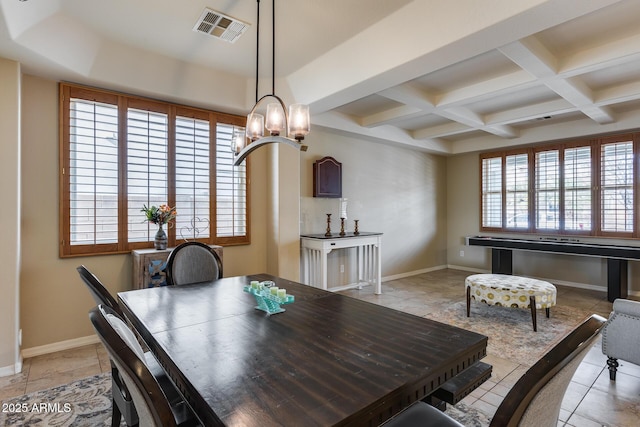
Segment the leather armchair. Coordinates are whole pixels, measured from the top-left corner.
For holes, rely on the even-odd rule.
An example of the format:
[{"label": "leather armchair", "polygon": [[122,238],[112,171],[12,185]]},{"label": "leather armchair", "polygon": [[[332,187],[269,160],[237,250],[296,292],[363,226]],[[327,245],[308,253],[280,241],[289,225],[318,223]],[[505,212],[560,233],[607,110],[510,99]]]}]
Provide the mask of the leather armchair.
[{"label": "leather armchair", "polygon": [[624,299],[616,299],[613,305],[613,309],[605,326],[602,333],[602,351],[608,358],[607,362],[610,375],[610,380],[615,381],[616,377],[617,367],[619,366],[618,359],[626,361],[635,364],[640,365],[640,302]]}]

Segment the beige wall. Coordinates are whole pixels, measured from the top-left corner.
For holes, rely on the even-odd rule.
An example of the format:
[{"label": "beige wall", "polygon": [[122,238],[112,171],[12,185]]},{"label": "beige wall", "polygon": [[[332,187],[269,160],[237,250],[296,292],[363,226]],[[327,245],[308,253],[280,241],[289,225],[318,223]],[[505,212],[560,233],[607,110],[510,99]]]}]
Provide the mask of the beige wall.
[{"label": "beige wall", "polygon": [[[0,312],[0,376],[12,374],[20,370],[20,362],[18,345],[19,315],[20,218],[20,146],[21,142],[20,125],[20,67],[18,63],[0,58],[0,144],[1,148],[0,163],[0,200],[2,200],[2,245],[0,245]],[[52,212],[55,216],[55,207]]]},{"label": "beige wall", "polygon": [[[91,256],[61,259],[58,255],[58,83],[24,74],[22,85],[23,106],[22,128],[23,136],[22,153],[23,157],[22,180],[22,266],[20,272],[20,316],[23,332],[23,348],[27,349],[94,335],[86,313],[94,304],[75,269],[78,265],[84,264],[101,279],[110,291],[114,294],[131,288],[132,272],[130,255]],[[255,208],[251,219],[252,235],[252,244],[224,248],[224,274],[228,276],[266,272],[266,218]],[[251,156],[252,207],[258,207],[266,204],[266,179],[265,154],[258,151]],[[14,156],[7,166],[16,168]]]},{"label": "beige wall", "polygon": [[[325,156],[330,156],[342,163],[342,196],[348,199],[346,231],[353,232],[354,220],[358,218],[360,231],[383,232],[382,257],[382,277],[407,274],[446,264],[446,162],[444,157],[360,140],[314,128],[305,142],[309,147],[307,153],[302,153],[301,166],[301,232],[306,233],[324,233],[326,229],[326,213],[332,213],[332,232],[340,232],[339,199],[312,198],[312,168],[315,161]],[[329,272],[329,277],[341,284],[350,282],[337,271]]]},{"label": "beige wall", "polygon": [[[489,235],[493,233],[480,233],[479,164],[479,157],[476,152],[447,158],[447,223],[448,265],[487,271],[491,270],[491,258],[490,249],[480,247],[464,246],[464,237],[482,234]],[[513,273],[534,277],[549,279],[555,283],[589,287],[606,292],[606,260],[598,258],[520,251],[513,251]],[[629,265],[630,278],[629,291],[640,295],[640,262],[630,260]],[[638,245],[637,241],[608,239],[604,240],[581,238],[580,241],[613,244]],[[510,236],[504,234],[494,233],[494,235]],[[465,251],[462,257],[460,251]]]}]

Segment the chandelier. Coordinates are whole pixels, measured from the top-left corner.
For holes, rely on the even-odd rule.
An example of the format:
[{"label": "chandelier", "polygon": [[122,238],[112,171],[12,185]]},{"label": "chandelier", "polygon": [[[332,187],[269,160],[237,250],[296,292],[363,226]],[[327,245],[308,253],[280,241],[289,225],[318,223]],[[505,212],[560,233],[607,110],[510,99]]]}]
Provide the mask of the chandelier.
[{"label": "chandelier", "polygon": [[[272,1],[272,84],[271,93],[259,98],[259,90],[258,86],[259,74],[260,4],[260,0],[257,0],[256,53],[256,103],[248,115],[244,134],[240,133],[233,136],[231,148],[235,155],[234,165],[238,166],[254,150],[264,145],[274,143],[283,143],[305,152],[307,147],[301,143],[310,130],[309,109],[307,105],[293,104],[287,109],[282,99],[275,94],[275,0]],[[278,101],[266,104],[266,115],[260,114],[256,111],[265,99]],[[269,131],[269,136],[264,136],[265,128]]]}]

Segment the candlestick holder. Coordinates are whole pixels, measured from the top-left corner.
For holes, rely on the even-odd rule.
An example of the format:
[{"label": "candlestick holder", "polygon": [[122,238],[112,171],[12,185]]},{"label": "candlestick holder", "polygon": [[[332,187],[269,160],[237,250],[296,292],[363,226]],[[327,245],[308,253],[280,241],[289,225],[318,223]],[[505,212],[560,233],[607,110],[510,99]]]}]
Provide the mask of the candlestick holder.
[{"label": "candlestick holder", "polygon": [[245,285],[242,290],[253,295],[258,305],[254,308],[264,311],[270,315],[280,313],[286,311],[285,309],[280,307],[280,305],[293,303],[295,299],[293,295],[286,294],[283,296],[271,293],[271,288],[274,287],[274,282],[268,281],[258,283],[256,287],[249,285]]},{"label": "candlestick holder", "polygon": [[354,235],[359,235],[360,233],[359,234],[358,224],[359,220],[354,220],[355,224],[354,233]]},{"label": "candlestick holder", "polygon": [[327,216],[327,226],[325,234],[327,237],[331,236],[330,221],[331,223],[331,214],[326,214]]},{"label": "candlestick holder", "polygon": [[341,230],[339,234],[340,236],[344,236],[345,234],[345,227],[344,229],[345,222],[345,218],[340,218],[341,220]]}]

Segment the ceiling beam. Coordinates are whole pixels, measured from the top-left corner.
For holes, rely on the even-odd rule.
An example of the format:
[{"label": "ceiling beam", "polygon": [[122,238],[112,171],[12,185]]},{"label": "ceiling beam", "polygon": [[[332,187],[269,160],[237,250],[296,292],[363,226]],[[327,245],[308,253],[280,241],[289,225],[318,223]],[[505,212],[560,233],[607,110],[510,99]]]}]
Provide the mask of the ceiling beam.
[{"label": "ceiling beam", "polygon": [[532,36],[526,39],[511,43],[499,49],[502,53],[523,69],[539,79],[545,85],[573,105],[584,114],[600,124],[606,124],[614,121],[613,113],[608,109],[596,106],[590,89],[579,80],[563,78],[558,75],[558,60],[545,46]]}]

